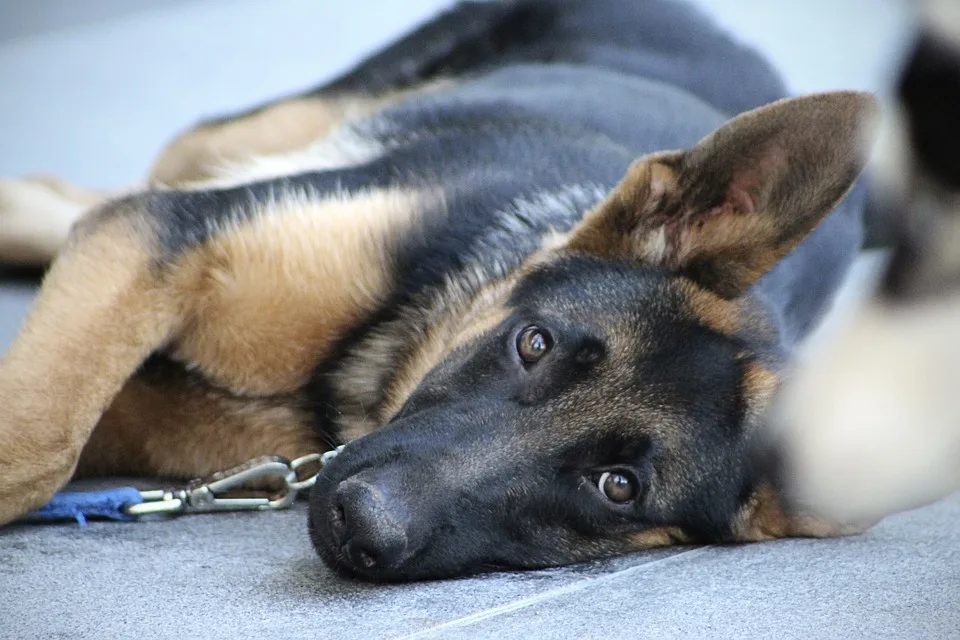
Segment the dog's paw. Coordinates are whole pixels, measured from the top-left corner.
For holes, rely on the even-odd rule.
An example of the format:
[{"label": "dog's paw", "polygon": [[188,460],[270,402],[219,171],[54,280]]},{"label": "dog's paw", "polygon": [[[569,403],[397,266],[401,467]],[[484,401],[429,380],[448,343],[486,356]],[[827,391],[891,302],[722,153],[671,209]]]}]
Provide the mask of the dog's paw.
[{"label": "dog's paw", "polygon": [[956,392],[960,382],[960,347],[954,338],[960,315],[960,297],[944,297],[912,308],[874,305],[865,308],[832,348],[797,370],[782,395],[775,421],[783,447],[786,475],[793,484],[791,494],[801,503],[840,521],[876,520],[896,512],[922,506],[960,490],[960,395]]},{"label": "dog's paw", "polygon": [[50,262],[64,243],[72,226],[83,213],[104,199],[101,194],[80,189],[55,178],[45,177],[32,177],[21,179],[0,179],[0,263],[24,266],[42,266]]}]

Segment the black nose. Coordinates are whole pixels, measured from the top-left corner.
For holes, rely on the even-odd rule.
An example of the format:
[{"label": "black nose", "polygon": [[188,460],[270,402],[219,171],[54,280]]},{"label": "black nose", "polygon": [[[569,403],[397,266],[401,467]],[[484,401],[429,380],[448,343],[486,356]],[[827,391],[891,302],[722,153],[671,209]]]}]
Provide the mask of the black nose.
[{"label": "black nose", "polygon": [[374,482],[356,476],[341,482],[337,488],[331,516],[331,527],[335,541],[343,553],[347,561],[359,569],[395,568],[408,556],[407,520],[401,505],[390,499],[383,489]]}]

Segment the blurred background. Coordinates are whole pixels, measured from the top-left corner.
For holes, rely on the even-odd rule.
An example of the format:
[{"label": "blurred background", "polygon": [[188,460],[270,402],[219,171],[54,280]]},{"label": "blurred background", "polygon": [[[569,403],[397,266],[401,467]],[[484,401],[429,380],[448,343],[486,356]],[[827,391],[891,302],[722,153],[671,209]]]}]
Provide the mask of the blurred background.
[{"label": "blurred background", "polygon": [[[91,0],[34,0],[27,2],[0,0],[0,176],[44,171],[56,173],[87,186],[114,187],[138,180],[169,136],[204,115],[220,114],[317,84],[451,3],[443,0],[357,0],[349,3],[318,0]],[[764,0],[695,0],[732,31],[765,52],[783,72],[792,91],[805,92],[835,88],[858,88],[882,91],[911,24],[904,4],[898,0],[807,0],[787,2]]]}]

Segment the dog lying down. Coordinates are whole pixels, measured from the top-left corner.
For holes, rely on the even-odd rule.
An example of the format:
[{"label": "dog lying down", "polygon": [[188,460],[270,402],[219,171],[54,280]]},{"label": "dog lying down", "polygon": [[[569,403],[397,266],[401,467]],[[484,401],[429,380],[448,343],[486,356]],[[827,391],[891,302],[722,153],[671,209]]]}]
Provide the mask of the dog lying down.
[{"label": "dog lying down", "polygon": [[795,499],[839,520],[870,520],[937,500],[960,488],[960,151],[960,5],[947,1],[927,3],[920,36],[899,81],[899,113],[887,122],[877,156],[878,197],[887,203],[891,261],[875,295],[850,322],[831,350],[796,372],[794,381],[786,388],[776,419]]},{"label": "dog lying down", "polygon": [[766,417],[796,345],[821,316],[861,244],[864,189],[857,184],[878,110],[869,94],[839,92],[785,99],[781,81],[766,63],[688,6],[668,0],[521,0],[459,5],[321,88],[228,118],[206,122],[176,138],[162,153],[145,184],[125,194],[88,193],[52,180],[7,181],[0,185],[0,251],[8,261],[53,262],[25,326],[0,365],[0,524],[43,504],[74,475],[140,474],[194,478],[267,453],[292,458],[352,441],[323,472],[311,494],[309,527],[315,547],[327,564],[358,577],[383,581],[450,576],[491,569],[553,566],[675,543],[756,541],[789,536],[831,536],[863,530],[861,518],[834,519],[787,504],[781,470],[769,464]]}]

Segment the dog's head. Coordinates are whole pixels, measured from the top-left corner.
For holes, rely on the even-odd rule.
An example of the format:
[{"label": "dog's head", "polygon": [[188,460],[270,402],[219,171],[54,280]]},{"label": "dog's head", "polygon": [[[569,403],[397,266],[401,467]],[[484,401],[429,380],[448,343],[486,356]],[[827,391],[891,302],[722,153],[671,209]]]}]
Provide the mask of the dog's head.
[{"label": "dog's head", "polygon": [[757,423],[778,382],[772,363],[758,346],[764,328],[748,293],[753,284],[816,226],[852,186],[863,164],[862,124],[874,114],[873,100],[864,94],[836,93],[783,101],[736,118],[689,150],[656,154],[636,161],[619,186],[572,231],[531,257],[517,274],[490,286],[483,309],[467,318],[426,372],[405,389],[387,426],[350,444],[322,473],[311,502],[311,532],[317,549],[330,565],[373,580],[448,576],[490,568],[551,566],[684,541],[746,540],[825,531],[784,514],[772,485],[764,481],[750,452]]}]

